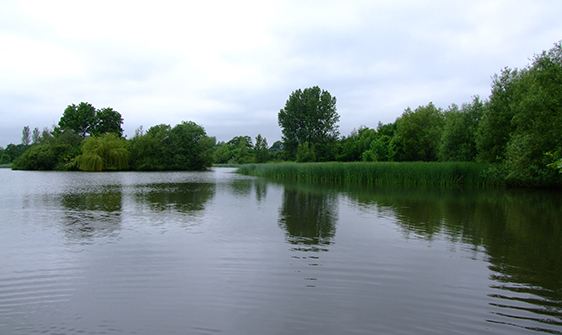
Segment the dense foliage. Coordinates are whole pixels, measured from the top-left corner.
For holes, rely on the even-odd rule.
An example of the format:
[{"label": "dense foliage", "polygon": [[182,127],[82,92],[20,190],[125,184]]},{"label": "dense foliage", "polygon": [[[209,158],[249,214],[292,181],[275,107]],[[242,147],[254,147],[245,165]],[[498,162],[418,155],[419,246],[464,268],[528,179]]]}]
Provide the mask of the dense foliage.
[{"label": "dense foliage", "polygon": [[[139,170],[143,171],[174,170],[202,170],[212,165],[215,139],[207,136],[204,129],[193,122],[183,122],[172,128],[168,125],[159,125],[151,127],[145,135],[140,128],[132,139],[128,140],[122,137],[121,125],[123,120],[120,114],[111,108],[96,110],[91,104],[81,103],[77,106],[73,104],[66,108],[57,127],[52,130],[44,129],[41,134],[36,127],[31,135],[29,126],[24,127],[22,134],[22,144],[16,146],[11,144],[0,152],[0,164],[12,163],[12,169],[33,170],[72,170],[95,171]],[[264,138],[261,145],[267,145]]]},{"label": "dense foliage", "polygon": [[215,139],[207,136],[204,128],[193,122],[185,122],[185,121],[172,128],[168,125],[163,124],[151,127],[145,134],[138,130],[136,134],[130,141],[131,159],[130,163],[133,170],[146,171],[175,170],[201,170],[211,166],[213,159],[213,151],[215,143]]},{"label": "dense foliage", "polygon": [[68,105],[63,114],[59,122],[60,129],[73,131],[84,139],[88,135],[101,135],[110,132],[122,137],[123,130],[121,126],[123,123],[123,119],[119,113],[111,108],[104,108],[100,110],[96,110],[91,104],[82,101],[78,106],[74,104]]},{"label": "dense foliage", "polygon": [[337,122],[339,121],[339,116],[336,110],[336,98],[331,96],[329,92],[321,89],[317,86],[301,90],[299,89],[291,93],[284,107],[278,114],[278,122],[282,130],[284,146],[287,159],[294,160],[297,155],[298,146],[308,142],[310,150],[313,150],[315,158],[321,161],[327,161],[333,159],[334,155],[333,149],[336,141],[339,135]]},{"label": "dense foliage", "polygon": [[127,169],[129,164],[129,153],[127,149],[127,144],[126,140],[112,133],[107,133],[98,137],[96,136],[92,136],[83,140],[81,147],[81,153],[75,160],[79,169],[85,171],[111,171]]}]

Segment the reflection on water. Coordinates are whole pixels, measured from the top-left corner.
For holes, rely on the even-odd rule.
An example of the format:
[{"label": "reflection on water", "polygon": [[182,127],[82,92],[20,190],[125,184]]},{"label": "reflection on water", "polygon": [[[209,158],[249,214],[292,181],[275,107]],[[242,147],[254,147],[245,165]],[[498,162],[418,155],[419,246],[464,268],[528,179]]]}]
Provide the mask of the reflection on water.
[{"label": "reflection on water", "polygon": [[175,184],[165,184],[143,185],[134,188],[135,199],[137,203],[146,204],[154,211],[174,211],[186,213],[203,210],[206,202],[214,196],[215,192],[215,184],[191,183],[179,183]]},{"label": "reflection on water", "polygon": [[314,251],[318,250],[327,251],[325,247],[331,243],[335,233],[335,226],[338,219],[337,206],[337,196],[321,192],[315,192],[311,189],[293,188],[286,186],[283,195],[283,199],[281,207],[279,211],[279,226],[287,231],[287,241],[292,244],[307,246],[304,250],[310,250]]},{"label": "reflection on water", "polygon": [[61,205],[65,210],[61,221],[67,240],[82,243],[93,243],[92,238],[103,238],[116,235],[120,227],[121,220],[122,198],[122,193],[121,186],[115,185],[111,185],[101,188],[97,188],[90,192],[64,193],[60,195],[60,201]]},{"label": "reflection on water", "polygon": [[377,187],[280,183],[234,175],[221,169],[203,173],[25,173],[0,170],[0,179],[5,187],[0,194],[0,334],[138,333],[207,334],[221,332],[231,334],[275,334],[292,333],[327,334],[359,333],[419,334],[480,333],[501,334],[562,333],[562,193],[556,191]]},{"label": "reflection on water", "polygon": [[308,288],[315,288],[321,274],[315,268],[324,266],[319,253],[329,251],[328,246],[333,243],[333,239],[335,235],[335,227],[338,220],[337,195],[330,193],[320,192],[316,189],[286,184],[284,188],[278,223],[279,227],[286,231],[286,241],[293,245],[291,249],[291,265],[295,267],[296,271],[302,274]]},{"label": "reflection on water", "polygon": [[407,236],[414,236],[430,241],[439,235],[455,243],[459,241],[476,250],[484,247],[491,272],[490,278],[494,282],[489,286],[498,292],[489,295],[494,300],[489,304],[495,307],[488,322],[510,325],[526,329],[550,333],[562,334],[559,328],[562,324],[562,194],[558,191],[531,190],[469,190],[381,188],[375,191],[357,188],[348,190],[347,194],[363,208],[374,208],[382,213],[392,212],[398,218],[396,222]]}]

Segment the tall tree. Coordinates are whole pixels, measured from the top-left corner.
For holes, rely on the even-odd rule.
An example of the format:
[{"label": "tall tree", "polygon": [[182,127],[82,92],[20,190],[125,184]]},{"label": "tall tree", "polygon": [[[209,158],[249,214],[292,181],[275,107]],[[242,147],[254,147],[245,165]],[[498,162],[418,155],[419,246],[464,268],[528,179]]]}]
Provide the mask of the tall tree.
[{"label": "tall tree", "polygon": [[96,110],[90,103],[82,102],[77,106],[74,104],[68,105],[59,121],[59,127],[63,130],[71,130],[83,138],[92,132],[95,126],[96,118]]},{"label": "tall tree", "polygon": [[120,137],[122,136],[123,130],[121,126],[124,123],[121,114],[109,107],[97,110],[90,103],[82,102],[77,106],[74,104],[67,106],[59,122],[59,126],[61,130],[72,130],[83,138],[89,135],[93,135],[98,136],[107,133],[113,133]]},{"label": "tall tree", "polygon": [[30,144],[31,140],[30,127],[25,125],[22,131],[22,145],[27,146]]},{"label": "tall tree", "polygon": [[291,93],[284,107],[278,114],[278,124],[282,129],[284,148],[288,159],[295,160],[298,145],[307,142],[314,148],[317,159],[322,160],[328,160],[332,158],[333,154],[331,147],[335,142],[339,135],[338,127],[339,115],[336,110],[336,98],[331,96],[329,92],[321,89],[317,86],[303,90],[299,89]]},{"label": "tall tree", "polygon": [[95,122],[92,131],[92,135],[99,135],[107,133],[113,133],[120,137],[122,136],[123,130],[121,126],[123,123],[123,119],[121,114],[109,107],[96,111]]},{"label": "tall tree", "polygon": [[511,104],[513,115],[512,123],[515,128],[506,149],[506,162],[509,173],[507,178],[517,183],[533,185],[552,185],[555,179],[557,183],[562,182],[557,174],[547,166],[552,160],[544,154],[548,152],[562,152],[562,42],[558,42],[552,49],[535,56],[534,60],[516,86],[515,93],[516,98]]},{"label": "tall tree", "polygon": [[269,152],[268,148],[267,139],[261,136],[259,133],[256,137],[256,142],[254,147],[256,164],[257,163],[264,163],[268,161],[269,157]]},{"label": "tall tree", "polygon": [[511,121],[514,115],[511,104],[514,99],[516,99],[515,94],[516,87],[522,76],[524,76],[526,71],[522,71],[515,69],[504,68],[499,75],[494,75],[492,83],[492,92],[488,102],[485,104],[483,114],[482,120],[478,126],[476,142],[479,160],[492,163],[501,162],[505,159],[505,150],[510,139],[511,134],[515,128]]},{"label": "tall tree", "polygon": [[39,128],[35,127],[33,131],[31,137],[32,143],[35,144],[39,142],[41,134]]}]

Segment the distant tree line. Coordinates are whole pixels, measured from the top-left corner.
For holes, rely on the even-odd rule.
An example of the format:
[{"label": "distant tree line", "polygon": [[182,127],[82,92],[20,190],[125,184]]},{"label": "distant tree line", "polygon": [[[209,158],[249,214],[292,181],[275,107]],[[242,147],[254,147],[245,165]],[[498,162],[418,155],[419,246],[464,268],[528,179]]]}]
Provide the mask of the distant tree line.
[{"label": "distant tree line", "polygon": [[173,127],[166,125],[153,126],[145,134],[140,127],[132,139],[126,140],[123,136],[123,119],[119,113],[111,108],[96,109],[89,103],[83,102],[78,105],[69,105],[65,110],[57,126],[52,129],[44,128],[41,134],[36,127],[32,134],[28,125],[24,127],[22,133],[22,143],[18,145],[11,144],[0,152],[2,164],[11,163],[13,169],[30,170],[72,170],[95,171],[139,170],[147,171],[172,170],[201,170],[211,166],[215,139],[206,135],[205,130],[194,122],[183,122]]},{"label": "distant tree line", "polygon": [[504,69],[493,77],[490,97],[483,102],[477,95],[471,101],[460,106],[454,104],[443,110],[432,103],[412,109],[408,108],[391,124],[379,124],[374,130],[363,126],[347,135],[337,139],[337,114],[335,110],[335,98],[315,87],[293,93],[278,116],[283,132],[283,140],[286,147],[284,159],[299,161],[392,161],[396,162],[413,161],[473,161],[494,164],[488,172],[491,177],[502,179],[507,185],[524,186],[562,186],[562,92],[562,47],[560,41],[551,49],[535,56],[530,64],[522,69]]},{"label": "distant tree line", "polygon": [[361,126],[346,136],[340,136],[338,126],[339,116],[336,110],[336,98],[316,86],[292,92],[278,115],[278,122],[283,134],[282,139],[269,146],[267,140],[259,134],[253,139],[249,136],[236,136],[227,142],[216,142],[215,138],[207,136],[203,127],[192,122],[183,122],[173,127],[163,124],[154,126],[144,132],[141,126],[129,141],[122,137],[122,116],[111,108],[96,109],[88,103],[72,104],[65,109],[57,127],[31,130],[27,125],[22,132],[22,143],[18,145],[10,144],[4,149],[0,148],[0,164],[12,163],[13,169],[62,170],[86,170],[90,171],[111,170],[200,170],[215,164],[263,163],[271,161],[321,162],[326,161],[395,161],[472,161],[492,164],[489,174],[511,185],[526,186],[562,186],[562,129],[562,47],[559,41],[550,49],[534,56],[530,64],[522,69],[505,68],[492,79],[491,95],[485,101],[476,95],[470,102],[459,105],[453,104],[444,109],[431,103],[412,109],[408,107],[394,122],[387,124],[380,123],[374,128]]}]

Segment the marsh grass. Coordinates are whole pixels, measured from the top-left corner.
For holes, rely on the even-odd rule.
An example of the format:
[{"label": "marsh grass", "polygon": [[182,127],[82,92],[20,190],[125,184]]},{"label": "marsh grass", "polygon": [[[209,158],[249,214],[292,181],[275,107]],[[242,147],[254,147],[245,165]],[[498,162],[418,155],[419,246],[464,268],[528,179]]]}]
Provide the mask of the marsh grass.
[{"label": "marsh grass", "polygon": [[332,162],[328,163],[294,163],[272,164],[251,164],[240,167],[237,172],[242,174],[275,179],[284,180],[311,182],[331,182],[358,183],[374,185],[475,185],[481,186],[498,184],[484,174],[489,169],[489,165],[466,162],[353,162],[347,163]]}]

